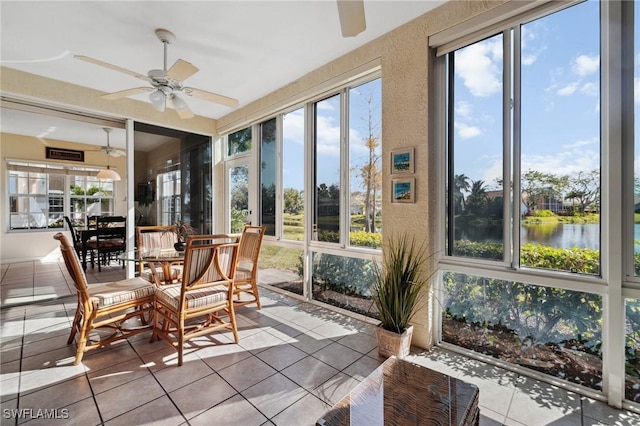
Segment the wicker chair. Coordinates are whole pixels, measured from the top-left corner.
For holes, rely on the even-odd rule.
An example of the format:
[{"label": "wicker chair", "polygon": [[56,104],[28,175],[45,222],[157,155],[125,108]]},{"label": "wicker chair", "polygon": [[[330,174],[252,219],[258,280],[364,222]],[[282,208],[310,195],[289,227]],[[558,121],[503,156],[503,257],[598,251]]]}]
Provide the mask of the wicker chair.
[{"label": "wicker chair", "polygon": [[[162,338],[178,350],[178,366],[182,365],[184,344],[189,339],[225,329],[232,331],[235,342],[239,340],[232,300],[234,288],[233,277],[236,265],[238,249],[237,239],[223,235],[188,236],[185,253],[182,283],[161,286],[156,289],[154,327],[151,342]],[[224,314],[228,319],[224,319],[220,314]]]},{"label": "wicker chair", "polygon": [[[256,226],[246,225],[243,229],[240,240],[238,252],[238,261],[234,281],[234,305],[239,306],[255,303],[257,304],[257,309],[261,309],[257,282],[258,260],[260,252],[262,240],[265,232],[265,226]],[[243,298],[243,296],[249,296],[249,298]]]},{"label": "wicker chair", "polygon": [[[174,251],[174,245],[178,240],[172,226],[159,225],[155,226],[136,226],[136,246],[140,254],[166,250],[170,251]],[[157,267],[155,269],[156,276],[159,282],[166,283],[179,282],[182,276],[183,268],[183,262],[172,262],[169,267],[170,276],[166,277],[164,272],[165,268]],[[147,262],[141,261],[138,266],[139,276],[151,282],[155,282],[150,266]]]},{"label": "wicker chair", "polygon": [[[82,360],[84,352],[88,351],[151,329],[151,324],[146,320],[153,313],[153,306],[155,286],[147,281],[140,278],[135,278],[118,281],[93,284],[88,284],[76,252],[71,244],[64,234],[58,233],[53,237],[60,242],[60,248],[67,270],[74,282],[77,292],[77,306],[71,328],[71,332],[67,343],[71,344],[78,334],[77,348],[74,365],[79,364]],[[89,339],[91,332],[97,329],[111,329],[112,333],[93,342]],[[136,321],[140,324],[131,324]]]}]

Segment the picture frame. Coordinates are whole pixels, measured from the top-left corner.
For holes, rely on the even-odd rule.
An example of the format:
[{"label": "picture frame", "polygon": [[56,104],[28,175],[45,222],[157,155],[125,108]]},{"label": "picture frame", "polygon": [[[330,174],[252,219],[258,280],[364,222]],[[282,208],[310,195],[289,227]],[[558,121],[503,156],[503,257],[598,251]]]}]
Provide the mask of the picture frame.
[{"label": "picture frame", "polygon": [[415,203],[415,178],[406,178],[404,179],[392,179],[392,198],[391,203]]},{"label": "picture frame", "polygon": [[414,147],[404,149],[392,151],[391,154],[391,174],[414,174]]}]

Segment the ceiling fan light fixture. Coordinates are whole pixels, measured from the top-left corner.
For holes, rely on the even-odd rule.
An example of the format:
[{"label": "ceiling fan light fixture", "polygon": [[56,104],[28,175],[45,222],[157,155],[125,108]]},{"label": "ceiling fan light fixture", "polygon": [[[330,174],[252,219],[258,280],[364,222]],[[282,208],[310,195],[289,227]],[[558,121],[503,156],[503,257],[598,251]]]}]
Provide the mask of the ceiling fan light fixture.
[{"label": "ceiling fan light fixture", "polygon": [[[120,175],[114,170],[110,170],[109,159],[109,154],[107,154],[107,168],[99,171],[96,176],[99,179],[116,181],[120,181],[121,179]],[[106,127],[103,128],[107,136],[107,147],[110,147],[109,135],[113,129]]]},{"label": "ceiling fan light fixture", "polygon": [[160,112],[164,112],[166,103],[166,97],[164,93],[160,90],[159,89],[150,93],[149,98],[152,105],[156,110]]},{"label": "ceiling fan light fixture", "polygon": [[99,179],[107,180],[120,181],[121,179],[120,175],[114,170],[110,169],[109,165],[108,167],[107,165],[107,169],[100,170],[96,176]]},{"label": "ceiling fan light fixture", "polygon": [[171,99],[176,110],[180,111],[185,109],[188,107],[187,106],[184,100],[178,96],[174,94]]}]

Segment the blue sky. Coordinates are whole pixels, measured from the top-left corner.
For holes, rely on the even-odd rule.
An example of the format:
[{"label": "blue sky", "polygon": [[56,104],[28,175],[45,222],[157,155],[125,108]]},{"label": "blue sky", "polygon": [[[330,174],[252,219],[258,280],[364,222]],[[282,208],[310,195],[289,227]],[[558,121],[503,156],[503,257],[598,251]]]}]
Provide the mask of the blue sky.
[{"label": "blue sky", "polygon": [[[338,96],[334,96],[318,103],[317,130],[317,150],[319,155],[318,180],[327,184],[338,183],[338,172],[340,149],[340,104]],[[370,92],[374,94],[374,108],[377,115],[378,135],[380,131],[380,80],[378,79],[350,90],[349,132],[350,148],[350,160],[352,164],[363,164],[368,156],[368,151],[363,142],[368,133],[367,113],[367,105],[364,99]],[[301,108],[285,115],[283,123],[283,187],[302,190],[304,186],[304,173],[303,169],[304,159],[304,110]]]},{"label": "blue sky", "polygon": [[[523,25],[522,37],[522,171],[530,169],[561,175],[599,168],[600,157],[599,148],[599,24],[598,1],[589,1]],[[464,174],[473,180],[483,179],[489,188],[498,189],[495,179],[502,176],[502,77],[503,69],[502,36],[498,35],[456,52],[455,110],[456,166],[455,174]]]}]

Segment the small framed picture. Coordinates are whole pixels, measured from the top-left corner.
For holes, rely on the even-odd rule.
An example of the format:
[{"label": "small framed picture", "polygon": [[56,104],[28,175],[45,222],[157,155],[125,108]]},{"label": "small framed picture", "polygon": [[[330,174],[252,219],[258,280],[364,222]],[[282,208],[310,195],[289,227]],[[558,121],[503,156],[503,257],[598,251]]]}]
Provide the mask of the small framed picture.
[{"label": "small framed picture", "polygon": [[414,173],[414,148],[406,148],[408,149],[397,150],[391,152],[391,174],[396,174],[401,173],[406,174],[410,174]]},{"label": "small framed picture", "polygon": [[415,178],[408,178],[406,179],[392,179],[392,203],[415,203]]}]

